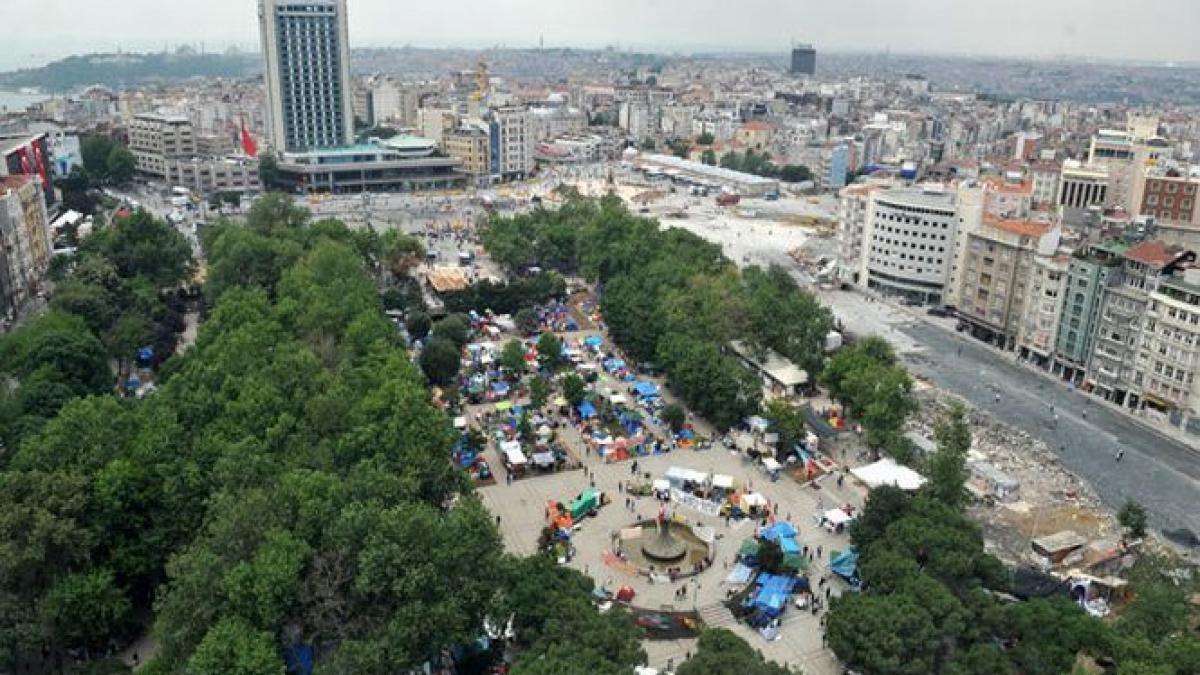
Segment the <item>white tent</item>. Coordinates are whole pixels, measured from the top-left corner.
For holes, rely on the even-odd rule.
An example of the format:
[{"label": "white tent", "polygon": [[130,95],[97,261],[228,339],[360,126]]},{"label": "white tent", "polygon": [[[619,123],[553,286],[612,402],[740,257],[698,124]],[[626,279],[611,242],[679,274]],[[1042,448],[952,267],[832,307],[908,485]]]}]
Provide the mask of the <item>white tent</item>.
[{"label": "white tent", "polygon": [[747,493],[742,496],[742,500],[745,505],[749,507],[765,507],[768,503],[765,497],[759,493],[756,492],[752,493]]},{"label": "white tent", "polygon": [[871,464],[851,469],[851,474],[870,489],[885,485],[895,486],[907,491],[914,491],[919,489],[927,480],[912,469],[898,464],[890,458],[885,458]]},{"label": "white tent", "polygon": [[725,489],[730,489],[733,485],[733,477],[728,475],[720,474],[714,474],[712,480],[713,487]]},{"label": "white tent", "polygon": [[823,514],[824,520],[835,526],[853,521],[853,516],[849,515],[843,510],[839,508],[829,509]]},{"label": "white tent", "polygon": [[769,457],[765,457],[762,461],[763,466],[767,471],[772,472],[778,471],[782,468],[778,461],[773,458]]},{"label": "white tent", "polygon": [[665,478],[673,485],[680,485],[687,483],[701,484],[705,482],[707,478],[707,474],[687,468],[673,466],[668,468],[665,474]]},{"label": "white tent", "polygon": [[501,449],[509,463],[513,465],[523,465],[527,463],[527,459],[521,448],[519,443],[515,441],[506,441],[501,444]]},{"label": "white tent", "polygon": [[459,429],[465,429],[467,425],[466,417],[462,416],[454,417],[453,424],[454,428]]}]

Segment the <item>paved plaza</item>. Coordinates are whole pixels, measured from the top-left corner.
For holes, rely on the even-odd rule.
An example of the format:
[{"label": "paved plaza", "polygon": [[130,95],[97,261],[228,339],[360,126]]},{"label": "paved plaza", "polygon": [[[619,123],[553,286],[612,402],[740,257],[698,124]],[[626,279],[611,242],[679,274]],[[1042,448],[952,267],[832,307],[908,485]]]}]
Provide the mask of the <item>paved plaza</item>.
[{"label": "paved plaza", "polygon": [[[726,525],[724,518],[708,517],[680,505],[671,505],[689,524],[713,527],[717,534],[714,565],[691,579],[672,583],[657,583],[605,563],[605,552],[610,550],[613,534],[641,518],[651,518],[659,511],[653,497],[634,497],[634,510],[625,509],[626,496],[617,486],[631,478],[632,460],[608,464],[594,454],[587,456],[579,450],[585,469],[523,479],[507,485],[504,481],[478,490],[490,510],[500,517],[500,527],[507,549],[522,556],[536,553],[539,535],[546,520],[544,510],[548,500],[568,501],[593,483],[612,500],[595,517],[585,519],[573,538],[577,552],[569,565],[591,576],[596,583],[612,591],[627,584],[638,593],[632,604],[638,607],[673,611],[698,610],[708,625],[721,625],[735,631],[770,659],[803,668],[810,675],[839,672],[834,656],[822,646],[820,616],[791,607],[784,613],[780,638],[770,643],[747,626],[732,623],[732,616],[720,606],[729,587],[722,583],[743,539],[754,535],[755,524],[747,519]],[[804,486],[785,476],[774,482],[744,455],[734,454],[718,446],[706,451],[678,450],[660,455],[637,458],[638,471],[660,479],[671,465],[733,476],[738,487],[749,486],[778,506],[778,519],[789,519],[801,531],[797,541],[812,548],[821,547],[822,555],[814,561],[808,576],[814,581],[827,574],[829,552],[849,546],[848,535],[834,535],[816,526],[814,515],[837,504],[850,503],[861,508],[866,492],[847,481],[840,488],[831,474],[818,481],[817,487]],[[671,659],[677,666],[694,647],[694,640],[646,641],[651,667],[665,668]],[[831,575],[832,592],[836,595],[847,587]],[[680,586],[688,587],[687,600],[681,601],[673,597]]]}]

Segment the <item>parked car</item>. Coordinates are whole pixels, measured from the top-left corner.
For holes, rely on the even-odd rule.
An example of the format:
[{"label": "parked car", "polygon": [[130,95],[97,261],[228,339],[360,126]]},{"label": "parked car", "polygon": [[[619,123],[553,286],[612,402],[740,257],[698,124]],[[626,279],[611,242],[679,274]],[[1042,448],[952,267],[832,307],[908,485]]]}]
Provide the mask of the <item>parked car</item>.
[{"label": "parked car", "polygon": [[928,309],[927,314],[931,316],[940,317],[944,318],[953,316],[953,313],[948,308],[935,306]]}]

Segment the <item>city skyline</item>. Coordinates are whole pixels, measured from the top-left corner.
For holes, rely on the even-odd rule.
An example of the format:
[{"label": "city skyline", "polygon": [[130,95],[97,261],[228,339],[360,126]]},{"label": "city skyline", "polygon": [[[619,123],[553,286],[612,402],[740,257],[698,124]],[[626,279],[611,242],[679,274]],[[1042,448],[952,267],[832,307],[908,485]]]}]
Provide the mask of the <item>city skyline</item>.
[{"label": "city skyline", "polygon": [[[723,6],[709,0],[685,4],[679,0],[661,0],[650,3],[626,0],[600,5],[571,2],[543,6],[530,0],[506,3],[502,10],[480,0],[465,0],[413,7],[402,13],[384,0],[352,0],[348,12],[352,47],[530,47],[544,39],[547,47],[597,48],[611,46],[648,51],[733,51],[786,53],[793,41],[813,44],[818,51],[1046,58],[1101,58],[1168,63],[1200,61],[1200,49],[1188,35],[1189,27],[1200,24],[1200,6],[1183,0],[1154,0],[1154,11],[1124,3],[1063,0],[1049,8],[1032,0],[1019,0],[966,7],[939,0],[920,0],[900,5],[865,0],[852,6],[749,0],[734,14],[722,15]],[[175,7],[147,0],[113,0],[100,8],[70,0],[51,0],[36,5],[15,5],[0,12],[13,25],[32,23],[89,26],[87,35],[58,31],[55,38],[11,36],[0,69],[35,66],[67,55],[100,51],[154,51],[170,45],[204,43],[208,49],[253,48],[258,44],[255,0],[212,0],[203,14],[182,14]],[[1174,21],[1151,25],[1151,16],[1176,16]],[[464,15],[480,17],[478,22],[463,22]]]}]

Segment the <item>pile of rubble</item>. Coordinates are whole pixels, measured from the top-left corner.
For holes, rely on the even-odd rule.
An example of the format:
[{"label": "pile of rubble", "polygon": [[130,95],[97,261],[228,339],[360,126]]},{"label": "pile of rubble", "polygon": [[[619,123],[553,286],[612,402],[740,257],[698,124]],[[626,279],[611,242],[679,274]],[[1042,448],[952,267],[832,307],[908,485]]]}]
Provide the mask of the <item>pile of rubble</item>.
[{"label": "pile of rubble", "polygon": [[[972,446],[967,460],[972,476],[969,486],[980,500],[969,512],[980,524],[992,553],[1013,562],[1028,559],[1031,538],[1070,529],[1091,540],[1120,532],[1114,517],[1102,504],[1090,485],[1068,470],[1046,443],[1022,430],[1000,422],[988,413],[966,405],[972,435]],[[915,392],[922,410],[909,423],[908,430],[913,436],[933,440],[934,425],[958,399],[952,395],[932,389]]]}]

